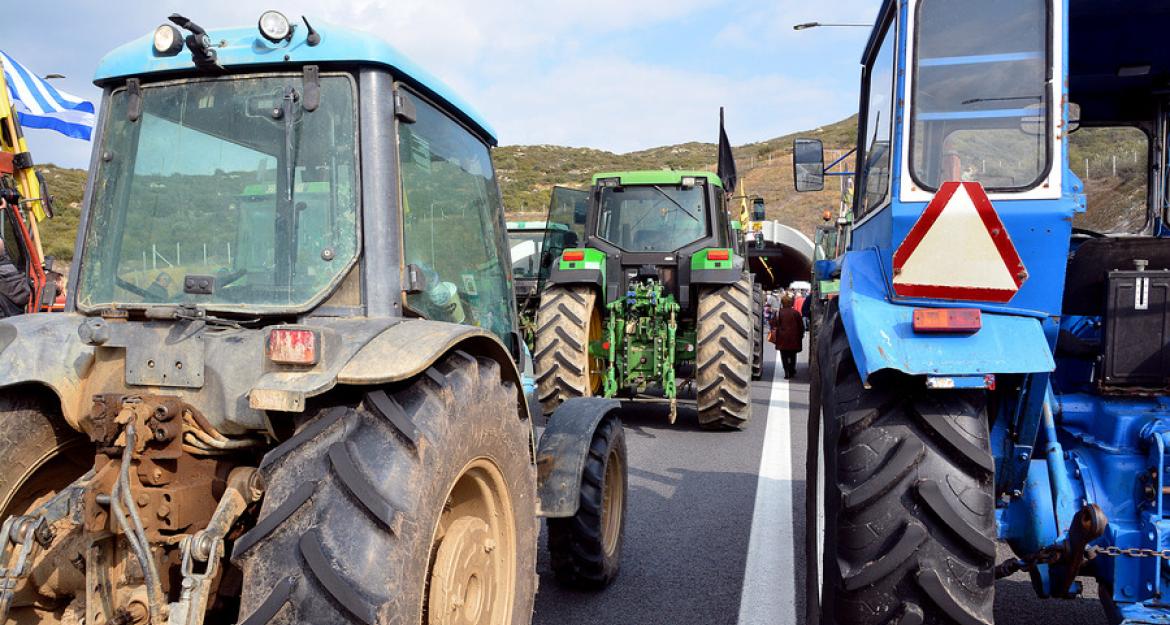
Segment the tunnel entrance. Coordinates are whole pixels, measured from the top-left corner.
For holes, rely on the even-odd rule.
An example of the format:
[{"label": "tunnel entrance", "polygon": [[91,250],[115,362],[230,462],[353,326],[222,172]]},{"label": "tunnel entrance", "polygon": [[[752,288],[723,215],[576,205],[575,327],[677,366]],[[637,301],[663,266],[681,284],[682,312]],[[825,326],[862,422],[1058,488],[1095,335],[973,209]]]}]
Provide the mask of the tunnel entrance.
[{"label": "tunnel entrance", "polygon": [[755,276],[755,280],[766,290],[773,290],[787,287],[792,281],[807,281],[811,278],[813,258],[813,242],[801,232],[778,222],[765,222],[762,228],[766,245],[762,248],[752,248],[748,250],[749,269]]}]

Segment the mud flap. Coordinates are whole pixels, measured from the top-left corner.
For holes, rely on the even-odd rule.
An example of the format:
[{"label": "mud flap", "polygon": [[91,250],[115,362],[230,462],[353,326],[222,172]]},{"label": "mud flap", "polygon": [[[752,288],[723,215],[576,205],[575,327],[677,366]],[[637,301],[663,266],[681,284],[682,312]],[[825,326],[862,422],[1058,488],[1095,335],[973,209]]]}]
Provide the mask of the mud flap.
[{"label": "mud flap", "polygon": [[620,409],[620,401],[611,399],[577,397],[566,400],[549,418],[548,425],[541,436],[536,455],[538,472],[539,516],[551,518],[567,518],[576,514],[580,503],[580,491],[582,475],[594,433],[604,418]]}]

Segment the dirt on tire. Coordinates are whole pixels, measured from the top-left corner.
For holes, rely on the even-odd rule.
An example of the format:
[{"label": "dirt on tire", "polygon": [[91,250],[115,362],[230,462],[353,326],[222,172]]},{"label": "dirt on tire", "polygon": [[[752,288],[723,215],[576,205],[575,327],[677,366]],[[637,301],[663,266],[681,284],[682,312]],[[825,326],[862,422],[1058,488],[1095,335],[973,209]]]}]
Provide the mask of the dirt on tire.
[{"label": "dirt on tire", "polygon": [[508,625],[529,623],[536,588],[535,557],[538,529],[535,511],[536,474],[530,459],[530,425],[517,410],[517,388],[503,379],[497,362],[456,351],[413,380],[364,393],[357,401],[322,408],[299,426],[294,435],[266,454],[260,468],[268,487],[257,524],[233,543],[232,560],[243,569],[244,581],[239,622],[246,625],[308,623],[361,623],[367,625],[426,622],[431,569],[441,548],[440,530],[470,534],[478,530],[461,515],[452,523],[455,480],[483,459],[496,466],[510,498],[495,512],[514,519],[510,534],[515,560],[499,565],[516,571],[512,595],[498,599],[512,603]]}]

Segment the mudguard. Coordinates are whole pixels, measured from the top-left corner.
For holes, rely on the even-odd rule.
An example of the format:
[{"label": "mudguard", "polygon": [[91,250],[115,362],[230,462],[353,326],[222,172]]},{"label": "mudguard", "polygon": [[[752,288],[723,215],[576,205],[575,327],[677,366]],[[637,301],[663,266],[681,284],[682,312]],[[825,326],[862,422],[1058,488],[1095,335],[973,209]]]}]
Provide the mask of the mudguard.
[{"label": "mudguard", "polygon": [[520,375],[509,351],[498,337],[478,327],[444,322],[424,320],[409,320],[387,328],[363,346],[337,374],[336,383],[358,385],[379,385],[407,379],[420,374],[444,355],[456,349],[462,349],[474,354],[491,358],[499,363],[503,378],[516,386],[519,405],[525,406],[522,396],[522,383]]},{"label": "mudguard", "polygon": [[876,249],[847,252],[842,267],[839,301],[842,320],[856,364],[863,380],[879,370],[894,370],[913,375],[968,376],[995,374],[1051,372],[1056,367],[1039,318],[983,312],[981,329],[973,334],[953,335],[915,333],[912,329],[913,307],[894,302]]},{"label": "mudguard", "polygon": [[727,285],[734,284],[743,278],[745,261],[744,257],[733,254],[725,261],[715,261],[707,260],[706,256],[707,248],[692,253],[690,263],[690,284],[719,285]]},{"label": "mudguard", "polygon": [[568,261],[563,259],[563,254],[550,269],[546,284],[553,285],[587,284],[596,286],[604,293],[606,285],[606,272],[608,257],[604,252],[593,248],[572,248],[564,251],[580,252],[584,255],[581,261]]},{"label": "mudguard", "polygon": [[620,408],[620,401],[611,399],[577,397],[566,400],[549,418],[549,422],[540,439],[536,456],[538,475],[539,515],[550,518],[565,518],[575,515],[580,503],[580,490],[582,475],[594,433],[603,419]]},{"label": "mudguard", "polygon": [[0,321],[0,388],[25,384],[36,384],[46,387],[56,394],[61,403],[62,412],[67,422],[76,427],[82,415],[82,398],[88,398],[84,388],[84,380],[93,365],[95,356],[93,348],[82,343],[78,335],[78,328],[85,320],[85,316],[69,313],[19,315]]}]

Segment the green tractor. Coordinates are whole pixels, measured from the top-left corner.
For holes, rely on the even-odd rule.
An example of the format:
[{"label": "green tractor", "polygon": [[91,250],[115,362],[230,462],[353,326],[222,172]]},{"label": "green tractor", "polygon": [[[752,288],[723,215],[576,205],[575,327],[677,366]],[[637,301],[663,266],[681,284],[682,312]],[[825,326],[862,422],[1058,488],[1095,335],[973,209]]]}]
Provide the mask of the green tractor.
[{"label": "green tractor", "polygon": [[[696,393],[699,424],[708,429],[743,429],[750,416],[750,384],[762,334],[759,321],[762,301],[747,269],[742,241],[727,210],[727,195],[719,176],[708,172],[642,171],[595,174],[589,194],[556,188],[548,222],[565,224],[572,234],[550,270],[539,307],[535,359],[539,397],[547,414],[572,397],[590,396],[648,398],[651,390],[670,403],[671,423],[675,420],[681,380],[692,384]],[[574,194],[587,200],[586,210],[580,210],[581,202],[564,200]]]}]

